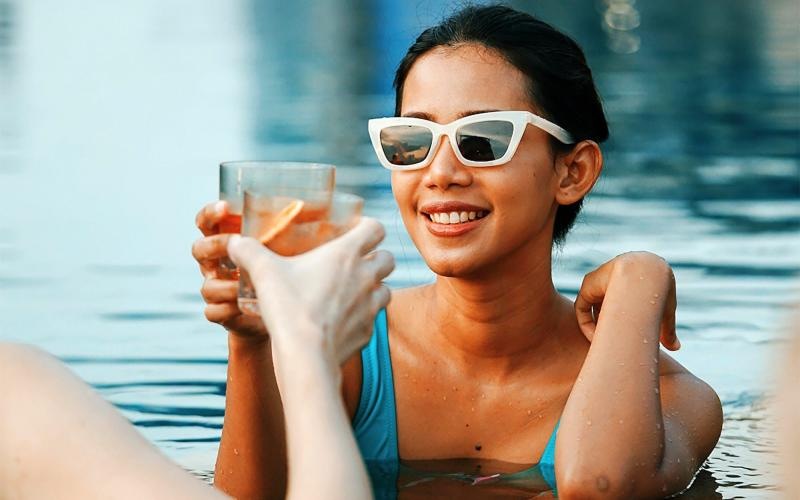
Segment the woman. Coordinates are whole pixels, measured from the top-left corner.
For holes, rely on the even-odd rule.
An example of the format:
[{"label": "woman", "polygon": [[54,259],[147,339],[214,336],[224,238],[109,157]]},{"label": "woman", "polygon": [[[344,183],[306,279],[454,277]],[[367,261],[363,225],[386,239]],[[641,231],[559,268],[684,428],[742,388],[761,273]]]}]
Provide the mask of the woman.
[{"label": "woman", "polygon": [[[288,497],[298,499],[335,498],[371,498],[369,483],[339,393],[340,363],[366,342],[375,313],[389,302],[389,292],[380,282],[393,268],[393,259],[385,251],[371,252],[383,236],[381,225],[372,219],[365,218],[349,233],[300,257],[288,260],[271,254],[254,240],[235,238],[229,243],[230,255],[238,265],[248,270],[262,299],[258,304],[269,324],[279,384],[284,394],[289,458],[292,465]],[[170,461],[140,435],[121,414],[53,358],[31,347],[0,342],[0,380],[4,381],[3,408],[0,417],[0,498],[27,499],[67,498],[164,499],[218,499],[226,497]],[[313,284],[296,287],[310,275],[317,277]],[[322,422],[315,416],[321,413],[327,416]]]},{"label": "woman", "polygon": [[[392,171],[392,189],[406,229],[436,278],[433,284],[396,291],[388,308],[378,316],[371,344],[344,364],[343,397],[365,460],[395,465],[388,474],[401,474],[400,485],[422,487],[434,479],[442,459],[462,458],[460,470],[446,470],[448,477],[478,482],[526,478],[530,491],[557,487],[562,498],[667,496],[685,488],[715,445],[721,428],[721,405],[713,390],[659,350],[659,340],[668,350],[679,348],[674,326],[675,286],[670,266],[650,253],[620,255],[588,275],[574,304],[556,291],[551,278],[551,247],[562,241],[603,167],[599,144],[608,136],[605,117],[582,51],[572,40],[541,21],[505,6],[467,7],[435,27],[425,30],[410,48],[395,74],[396,118],[370,121],[370,134],[380,162]],[[268,335],[262,327],[244,324],[236,308],[234,284],[208,278],[204,291],[207,318],[229,329],[229,364],[230,382],[215,484],[235,496],[259,496],[281,484],[286,475],[279,396],[274,387]],[[195,256],[207,270],[220,255],[225,236],[213,235],[197,244]],[[198,225],[210,236],[225,210],[211,205],[199,215]],[[415,474],[423,481],[403,481]],[[538,464],[535,469],[512,464]]]}]

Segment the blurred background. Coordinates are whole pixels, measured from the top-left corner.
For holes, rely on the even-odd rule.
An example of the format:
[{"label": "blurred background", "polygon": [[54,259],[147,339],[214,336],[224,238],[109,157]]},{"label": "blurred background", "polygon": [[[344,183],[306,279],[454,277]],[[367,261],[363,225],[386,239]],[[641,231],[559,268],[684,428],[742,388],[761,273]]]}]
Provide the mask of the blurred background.
[{"label": "blurred background", "polygon": [[[198,475],[210,477],[221,427],[227,350],[224,330],[203,320],[199,273],[190,255],[196,211],[217,196],[217,163],[235,159],[321,160],[339,165],[339,186],[367,197],[366,213],[381,219],[390,233],[384,245],[399,259],[390,284],[404,287],[432,279],[406,235],[391,196],[388,173],[379,166],[367,142],[366,119],[393,114],[392,78],[395,66],[417,34],[462,3],[438,0],[205,0],[137,0],[105,1],[0,0],[0,202],[6,215],[0,222],[0,339],[32,342],[58,355],[113,402],[160,448]],[[574,295],[584,273],[620,252],[650,249],[670,260],[679,284],[679,332],[684,344],[676,358],[713,385],[723,400],[726,417],[722,440],[697,481],[717,498],[772,498],[775,494],[773,418],[769,412],[774,354],[785,344],[788,305],[797,301],[800,270],[800,15],[797,0],[674,0],[669,2],[534,0],[507,2],[550,22],[575,38],[586,52],[610,120],[612,137],[604,147],[607,167],[576,228],[556,257],[555,280],[563,294]]]}]

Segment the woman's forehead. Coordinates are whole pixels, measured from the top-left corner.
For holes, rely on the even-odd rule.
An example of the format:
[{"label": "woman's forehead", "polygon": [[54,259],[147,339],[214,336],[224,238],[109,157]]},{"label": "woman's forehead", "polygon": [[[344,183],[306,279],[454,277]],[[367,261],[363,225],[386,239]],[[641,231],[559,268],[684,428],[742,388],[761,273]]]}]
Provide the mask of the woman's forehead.
[{"label": "woman's forehead", "polygon": [[403,86],[402,114],[421,112],[431,115],[438,121],[449,121],[464,111],[478,109],[532,109],[528,89],[528,78],[493,49],[473,44],[451,47],[443,47],[432,50],[419,58],[410,69]]}]

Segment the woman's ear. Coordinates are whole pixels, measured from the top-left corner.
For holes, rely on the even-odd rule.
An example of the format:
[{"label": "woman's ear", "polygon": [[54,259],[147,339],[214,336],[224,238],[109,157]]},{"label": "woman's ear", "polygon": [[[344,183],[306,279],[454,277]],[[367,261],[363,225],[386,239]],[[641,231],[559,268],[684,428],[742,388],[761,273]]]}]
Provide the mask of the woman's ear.
[{"label": "woman's ear", "polygon": [[602,171],[603,161],[602,153],[597,143],[590,140],[585,140],[576,144],[570,152],[557,160],[557,168],[559,184],[556,194],[556,201],[561,205],[569,205],[582,199],[592,188]]}]

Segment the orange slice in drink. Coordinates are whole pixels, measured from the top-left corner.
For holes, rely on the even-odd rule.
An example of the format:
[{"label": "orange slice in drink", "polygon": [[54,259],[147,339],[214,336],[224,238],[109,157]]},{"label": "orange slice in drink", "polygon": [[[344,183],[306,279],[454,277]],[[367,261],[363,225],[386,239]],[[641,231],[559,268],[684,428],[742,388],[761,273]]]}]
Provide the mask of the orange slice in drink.
[{"label": "orange slice in drink", "polygon": [[262,243],[266,245],[277,236],[288,228],[292,221],[299,215],[303,208],[304,204],[303,200],[292,200],[289,204],[280,211],[275,217],[274,222],[268,230],[259,238]]}]

